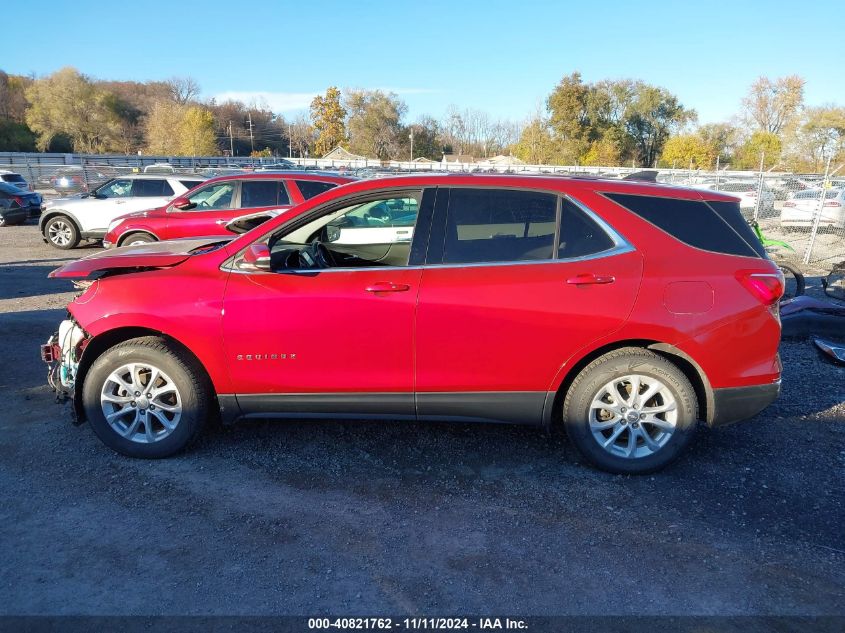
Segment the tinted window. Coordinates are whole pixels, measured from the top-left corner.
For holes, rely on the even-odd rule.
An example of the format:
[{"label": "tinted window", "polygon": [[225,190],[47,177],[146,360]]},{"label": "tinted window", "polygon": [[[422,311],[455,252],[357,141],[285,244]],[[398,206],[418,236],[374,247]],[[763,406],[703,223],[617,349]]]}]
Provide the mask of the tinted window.
[{"label": "tinted window", "polygon": [[179,180],[180,184],[189,190],[195,187],[201,183],[202,181]]},{"label": "tinted window", "polygon": [[142,197],[168,197],[174,195],[172,188],[166,180],[160,179],[138,179],[134,181],[133,190],[133,196]]},{"label": "tinted window", "polygon": [[303,181],[297,180],[295,182],[305,200],[307,200],[317,195],[337,186],[337,185],[333,183],[314,181]]},{"label": "tinted window", "polygon": [[555,237],[556,196],[551,194],[521,191],[472,189],[457,188],[450,191],[443,259],[444,263],[507,262],[552,259]]},{"label": "tinted window", "polygon": [[582,257],[608,250],[614,246],[614,242],[598,224],[569,200],[563,198],[562,205],[560,240],[558,251],[558,258],[569,258]]},{"label": "tinted window", "polygon": [[96,191],[96,195],[108,198],[119,198],[128,197],[139,194],[136,194],[133,189],[133,180],[129,179],[117,179],[109,182],[100,187]]},{"label": "tinted window", "polygon": [[718,215],[738,233],[740,237],[754,249],[756,253],[762,257],[767,257],[765,249],[750,226],[743,216],[738,202],[725,202],[711,201],[707,203]]},{"label": "tinted window", "polygon": [[697,248],[719,253],[747,256],[757,256],[757,252],[737,231],[733,226],[745,221],[740,218],[730,223],[706,203],[701,201],[627,194],[607,193],[606,196],[684,243]]},{"label": "tinted window", "polygon": [[0,177],[3,181],[13,183],[25,183],[24,179],[21,175],[17,174],[5,174]]},{"label": "tinted window", "polygon": [[278,195],[280,183],[274,180],[249,180],[242,182],[241,189],[241,207],[244,208],[276,206],[278,203]]},{"label": "tinted window", "polygon": [[204,187],[189,196],[189,201],[197,206],[193,209],[199,211],[203,211],[215,209],[228,209],[232,208],[232,202],[235,185],[234,182],[229,181],[212,184]]}]

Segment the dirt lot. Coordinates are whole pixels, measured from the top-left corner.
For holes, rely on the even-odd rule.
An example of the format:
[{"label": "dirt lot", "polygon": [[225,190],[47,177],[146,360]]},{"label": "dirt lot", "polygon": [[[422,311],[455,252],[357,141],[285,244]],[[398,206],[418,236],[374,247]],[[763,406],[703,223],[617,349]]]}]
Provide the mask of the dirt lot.
[{"label": "dirt lot", "polygon": [[584,466],[561,433],[503,426],[348,422],[256,422],[211,432],[187,455],[155,463],[122,458],[102,446],[87,426],[72,427],[68,408],[52,401],[37,347],[54,331],[72,294],[68,283],[46,280],[46,274],[68,255],[44,245],[32,225],[0,229],[0,394],[0,614],[468,614],[845,614],[845,370],[825,364],[805,342],[784,343],[784,396],[751,422],[711,432],[704,429],[686,458],[661,474],[642,478],[612,477]]}]

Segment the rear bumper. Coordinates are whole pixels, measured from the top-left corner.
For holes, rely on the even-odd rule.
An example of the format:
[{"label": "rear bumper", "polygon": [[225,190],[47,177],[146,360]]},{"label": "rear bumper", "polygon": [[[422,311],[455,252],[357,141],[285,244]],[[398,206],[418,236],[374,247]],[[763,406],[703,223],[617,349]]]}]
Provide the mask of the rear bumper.
[{"label": "rear bumper", "polygon": [[709,425],[714,427],[727,425],[747,419],[754,416],[776,400],[780,392],[781,380],[768,384],[729,388],[719,388],[713,389],[713,402],[712,415],[708,421]]}]

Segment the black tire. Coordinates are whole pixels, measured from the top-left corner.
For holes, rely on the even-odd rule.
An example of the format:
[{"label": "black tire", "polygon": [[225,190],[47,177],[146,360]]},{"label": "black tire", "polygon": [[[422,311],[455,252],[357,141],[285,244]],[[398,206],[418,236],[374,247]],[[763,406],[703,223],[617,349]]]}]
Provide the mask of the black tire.
[{"label": "black tire", "polygon": [[803,274],[798,269],[791,265],[781,262],[777,262],[778,266],[784,275],[785,281],[785,291],[782,299],[788,299],[803,295],[805,291],[806,282]]},{"label": "black tire", "polygon": [[[117,452],[130,457],[154,459],[168,457],[185,449],[201,432],[207,420],[213,400],[212,389],[202,370],[191,356],[168,345],[163,339],[156,337],[143,337],[126,341],[109,349],[96,359],[85,377],[82,391],[83,405],[87,419],[102,442]],[[154,442],[146,443],[131,440],[120,434],[107,422],[101,401],[101,394],[111,374],[128,363],[148,364],[158,369],[172,380],[179,394],[181,405],[181,416],[169,434]],[[145,419],[159,424],[147,410]],[[142,421],[139,429],[147,424]]]},{"label": "black tire", "polygon": [[44,235],[50,245],[61,250],[69,250],[74,248],[79,244],[80,238],[80,234],[75,222],[65,215],[55,215],[48,220],[44,227]]},{"label": "black tire", "polygon": [[120,242],[120,246],[127,246],[133,244],[141,244],[152,243],[158,241],[156,238],[149,234],[144,232],[133,232],[126,235]]},{"label": "black tire", "polygon": [[[597,468],[616,474],[647,474],[661,469],[676,459],[689,444],[695,433],[698,417],[698,404],[694,388],[681,370],[662,356],[643,348],[622,348],[600,357],[586,366],[578,375],[568,391],[563,404],[563,420],[567,435],[584,457]],[[599,432],[610,436],[618,431],[617,440],[628,441],[633,434],[635,451],[644,452],[650,449],[642,438],[637,436],[649,429],[649,437],[653,442],[656,435],[661,447],[646,455],[626,457],[610,452],[621,449],[614,443],[609,451],[600,445],[590,425],[591,405],[607,384],[634,373],[645,378],[644,389],[651,378],[661,383],[675,403],[674,430],[669,434],[650,422],[631,421],[624,416],[615,426]],[[659,393],[647,401],[654,403],[663,398]],[[622,409],[629,416],[635,413],[634,409]],[[659,422],[665,426],[666,413]],[[642,408],[646,403],[638,403],[635,408]]]}]

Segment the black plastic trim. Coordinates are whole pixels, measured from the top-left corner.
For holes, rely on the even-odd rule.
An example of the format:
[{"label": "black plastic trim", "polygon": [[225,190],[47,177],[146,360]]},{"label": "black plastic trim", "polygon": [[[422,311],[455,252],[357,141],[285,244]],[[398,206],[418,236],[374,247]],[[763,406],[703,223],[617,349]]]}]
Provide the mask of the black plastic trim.
[{"label": "black plastic trim", "polygon": [[710,426],[723,426],[751,418],[777,399],[781,384],[779,380],[769,384],[730,388],[719,388],[713,389],[714,405],[713,415],[708,421]]},{"label": "black plastic trim", "polygon": [[510,423],[516,424],[537,425],[543,424],[543,410],[547,391],[519,391],[517,392],[458,392],[416,393],[417,412],[419,419],[436,420],[453,420]]}]

